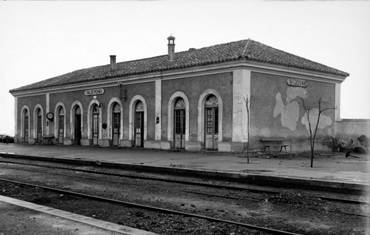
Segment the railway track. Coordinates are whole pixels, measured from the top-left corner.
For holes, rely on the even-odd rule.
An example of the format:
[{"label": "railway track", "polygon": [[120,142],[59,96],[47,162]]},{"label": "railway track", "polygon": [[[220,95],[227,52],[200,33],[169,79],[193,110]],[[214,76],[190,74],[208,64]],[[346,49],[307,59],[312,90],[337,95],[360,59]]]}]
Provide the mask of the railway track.
[{"label": "railway track", "polygon": [[118,200],[105,197],[88,194],[73,191],[35,184],[2,178],[0,176],[0,181],[12,184],[29,187],[37,188],[62,194],[98,201],[111,203],[116,204],[148,210],[162,213],[167,214],[174,214],[187,217],[190,217],[207,220],[208,221],[227,224],[235,226],[238,226],[254,230],[268,233],[272,234],[291,235],[299,235],[299,233],[296,233],[277,229],[265,227],[229,220],[198,214],[186,212],[182,212],[182,211],[153,206],[126,201],[122,200]]},{"label": "railway track", "polygon": [[[173,179],[150,176],[137,175],[120,173],[107,172],[92,170],[81,169],[77,168],[73,168],[58,166],[53,166],[41,164],[18,162],[6,160],[0,160],[0,163],[31,166],[38,167],[53,169],[65,170],[85,173],[101,175],[113,176],[129,178],[136,179],[158,181],[172,183],[176,183],[188,185],[208,187],[212,188],[221,189],[228,189],[232,190],[245,191],[257,193],[262,193],[274,195],[278,195],[283,191],[277,190],[266,188],[253,188],[233,185],[219,184],[203,182],[195,181],[190,181],[182,179]],[[323,196],[316,196],[322,200],[334,202],[365,205],[370,205],[370,202],[366,201],[348,199],[331,197]]]}]

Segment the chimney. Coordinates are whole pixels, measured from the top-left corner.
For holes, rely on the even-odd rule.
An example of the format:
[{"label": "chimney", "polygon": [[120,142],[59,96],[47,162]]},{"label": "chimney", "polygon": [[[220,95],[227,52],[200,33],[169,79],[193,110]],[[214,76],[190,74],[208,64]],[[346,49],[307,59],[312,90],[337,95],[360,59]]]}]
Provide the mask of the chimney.
[{"label": "chimney", "polygon": [[169,61],[172,61],[170,62],[174,61],[175,51],[175,45],[174,40],[175,42],[175,37],[173,37],[172,35],[167,38],[168,42],[168,55]]},{"label": "chimney", "polygon": [[111,70],[112,70],[116,69],[116,55],[110,55],[110,66]]}]

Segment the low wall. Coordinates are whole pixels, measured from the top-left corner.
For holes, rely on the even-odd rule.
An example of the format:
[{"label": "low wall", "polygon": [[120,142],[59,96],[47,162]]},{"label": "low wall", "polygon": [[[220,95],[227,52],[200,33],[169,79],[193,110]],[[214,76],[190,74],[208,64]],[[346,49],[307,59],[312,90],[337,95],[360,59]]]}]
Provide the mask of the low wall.
[{"label": "low wall", "polygon": [[357,153],[364,153],[369,152],[370,124],[370,119],[343,119],[335,123],[335,135],[337,143],[339,144],[343,151],[346,149],[353,149]]},{"label": "low wall", "polygon": [[335,122],[335,135],[337,136],[341,136],[349,138],[356,138],[362,135],[364,135],[369,138],[370,136],[370,119],[343,119],[340,121]]}]

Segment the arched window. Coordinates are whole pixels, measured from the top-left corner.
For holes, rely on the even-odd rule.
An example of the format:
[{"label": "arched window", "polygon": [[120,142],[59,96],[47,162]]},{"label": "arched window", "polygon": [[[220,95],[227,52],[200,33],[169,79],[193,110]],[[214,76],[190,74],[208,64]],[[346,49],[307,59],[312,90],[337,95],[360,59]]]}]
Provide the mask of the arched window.
[{"label": "arched window", "polygon": [[144,112],[144,107],[142,102],[140,101],[138,101],[135,106],[135,111],[138,112]]},{"label": "arched window", "polygon": [[120,105],[118,103],[114,103],[113,108],[113,113],[120,113]]},{"label": "arched window", "polygon": [[79,106],[77,104],[75,107],[75,114],[77,115],[81,115],[81,110]]},{"label": "arched window", "polygon": [[174,109],[185,109],[185,103],[183,99],[181,98],[177,98],[176,103],[175,101]]},{"label": "arched window", "polygon": [[205,106],[208,107],[218,107],[218,100],[216,96],[212,94],[210,95],[208,95],[205,102]]}]

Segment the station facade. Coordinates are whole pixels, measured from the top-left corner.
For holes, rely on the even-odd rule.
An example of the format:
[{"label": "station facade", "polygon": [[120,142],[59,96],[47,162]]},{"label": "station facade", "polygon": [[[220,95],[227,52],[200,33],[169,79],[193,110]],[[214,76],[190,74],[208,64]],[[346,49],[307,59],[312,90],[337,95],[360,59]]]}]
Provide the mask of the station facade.
[{"label": "station facade", "polygon": [[289,143],[289,148],[294,151],[306,144],[308,123],[306,112],[302,105],[302,101],[314,107],[310,110],[311,120],[315,118],[316,106],[318,99],[324,100],[327,107],[334,107],[323,114],[319,127],[321,136],[334,135],[334,122],[339,119],[339,108],[340,84],[349,75],[345,72],[281,51],[249,39],[175,53],[175,37],[168,37],[168,54],[139,60],[116,63],[116,56],[110,56],[110,64],[79,70],[18,88],[10,91],[15,99],[15,142],[34,144],[92,145],[106,147],[114,146],[123,147],[139,147],[159,149],[182,149],[196,151],[204,149],[220,151],[242,151],[249,140],[251,148],[260,148],[262,138],[281,138]]}]

